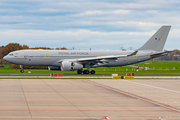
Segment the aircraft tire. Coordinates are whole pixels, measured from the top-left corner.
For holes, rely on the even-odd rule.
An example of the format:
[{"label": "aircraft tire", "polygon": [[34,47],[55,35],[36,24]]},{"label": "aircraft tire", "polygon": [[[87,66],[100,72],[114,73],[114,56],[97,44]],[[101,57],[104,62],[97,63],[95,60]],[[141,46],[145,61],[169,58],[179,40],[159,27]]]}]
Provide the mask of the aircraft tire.
[{"label": "aircraft tire", "polygon": [[95,70],[91,70],[91,74],[95,74]]},{"label": "aircraft tire", "polygon": [[82,74],[82,70],[78,70],[77,72],[78,74]]},{"label": "aircraft tire", "polygon": [[22,73],[24,73],[24,70],[22,69],[19,71]]},{"label": "aircraft tire", "polygon": [[88,70],[84,70],[83,73],[84,74],[89,74],[89,71]]}]

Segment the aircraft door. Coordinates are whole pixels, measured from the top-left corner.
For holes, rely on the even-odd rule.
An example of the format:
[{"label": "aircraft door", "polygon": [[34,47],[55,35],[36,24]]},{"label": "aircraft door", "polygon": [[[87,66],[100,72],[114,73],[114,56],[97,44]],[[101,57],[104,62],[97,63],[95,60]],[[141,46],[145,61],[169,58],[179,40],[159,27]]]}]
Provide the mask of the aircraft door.
[{"label": "aircraft door", "polygon": [[19,52],[19,58],[22,59],[24,58],[24,52]]},{"label": "aircraft door", "polygon": [[44,57],[45,59],[49,59],[49,52],[44,52]]},{"label": "aircraft door", "polygon": [[137,59],[138,57],[137,53],[136,55],[133,55],[133,59]]}]

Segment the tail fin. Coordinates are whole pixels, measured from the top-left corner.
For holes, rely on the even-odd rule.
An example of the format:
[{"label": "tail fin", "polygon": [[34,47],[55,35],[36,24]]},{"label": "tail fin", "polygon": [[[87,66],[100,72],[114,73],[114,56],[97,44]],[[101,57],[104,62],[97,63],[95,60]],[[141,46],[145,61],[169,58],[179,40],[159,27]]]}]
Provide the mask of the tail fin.
[{"label": "tail fin", "polygon": [[171,27],[172,26],[162,26],[148,41],[141,47],[136,51],[143,50],[150,50],[148,49],[152,50],[157,51],[162,51],[164,47],[168,34]]}]

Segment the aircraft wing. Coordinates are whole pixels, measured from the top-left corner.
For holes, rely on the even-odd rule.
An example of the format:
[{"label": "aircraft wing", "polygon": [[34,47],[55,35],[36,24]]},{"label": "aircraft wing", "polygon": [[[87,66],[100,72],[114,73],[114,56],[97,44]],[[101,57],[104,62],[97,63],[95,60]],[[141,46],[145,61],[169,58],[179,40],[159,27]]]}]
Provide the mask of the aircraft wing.
[{"label": "aircraft wing", "polygon": [[134,55],[136,55],[138,51],[136,51],[128,55],[118,55],[104,56],[95,57],[89,58],[82,58],[74,60],[73,62],[76,62],[82,64],[92,63],[90,62],[94,63],[101,62],[116,61],[118,57],[119,58],[122,58]]}]

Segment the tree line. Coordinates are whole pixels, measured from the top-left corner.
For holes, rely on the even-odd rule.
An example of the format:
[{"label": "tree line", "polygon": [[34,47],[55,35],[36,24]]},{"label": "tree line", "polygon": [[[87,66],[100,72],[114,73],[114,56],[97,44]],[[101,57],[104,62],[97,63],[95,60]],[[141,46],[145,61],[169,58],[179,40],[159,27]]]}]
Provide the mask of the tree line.
[{"label": "tree line", "polygon": [[[1,61],[0,59],[1,64],[3,64],[2,61],[3,61],[2,58],[9,53],[13,51],[27,49],[39,49],[54,50],[67,50],[67,48],[63,47],[57,48],[53,49],[55,48],[43,47],[31,47],[31,48],[27,45],[21,45],[17,43],[9,43],[8,45],[4,46],[0,46],[0,57]],[[176,61],[180,61],[180,50],[176,49],[171,52],[167,54],[169,55],[159,57],[152,60],[164,60],[169,61],[173,60]],[[32,68],[38,69],[36,68],[46,68],[48,67],[44,67],[32,66],[34,67],[29,66],[25,66],[23,67],[28,69],[29,68],[33,69]],[[13,63],[12,67],[15,68],[19,68],[19,65],[14,65]]]},{"label": "tree line", "polygon": [[[0,46],[0,59],[1,59],[6,55],[13,51],[27,49],[40,49],[53,50],[53,48],[45,47],[32,47],[30,48],[29,46],[25,45],[21,45],[17,43],[9,43],[8,45],[4,46]],[[61,48],[55,48],[55,50],[67,50],[67,48],[63,47],[59,47]]]},{"label": "tree line", "polygon": [[[21,45],[17,43],[9,43],[8,45],[4,46],[0,46],[0,64],[8,64],[8,63],[2,60],[2,58],[11,52],[18,50],[31,49],[39,49],[52,50],[52,49],[54,50],[53,48],[45,47],[31,47],[31,48],[27,45]],[[24,66],[25,69],[47,69],[47,68],[46,66],[42,67],[38,66]],[[55,50],[63,50],[67,50],[67,48],[63,47],[58,47],[60,48],[55,48]],[[12,64],[12,67],[15,68],[19,68],[19,65]]]},{"label": "tree line", "polygon": [[154,59],[154,60],[158,60],[171,61],[180,61],[180,50],[176,49],[175,49],[171,52],[167,54],[169,55],[162,56]]},{"label": "tree line", "polygon": [[[57,48],[53,49],[55,48],[43,47],[31,47],[31,48],[27,45],[21,45],[17,43],[9,43],[8,45],[4,46],[0,46],[0,58],[1,60],[4,56],[13,51],[27,49],[39,49],[54,50],[67,50],[67,48],[65,47],[61,47]],[[155,60],[168,60],[168,61],[172,60],[176,61],[180,61],[180,50],[176,49],[174,50],[172,50],[174,51],[167,54],[169,55],[159,57],[154,59]]]}]

